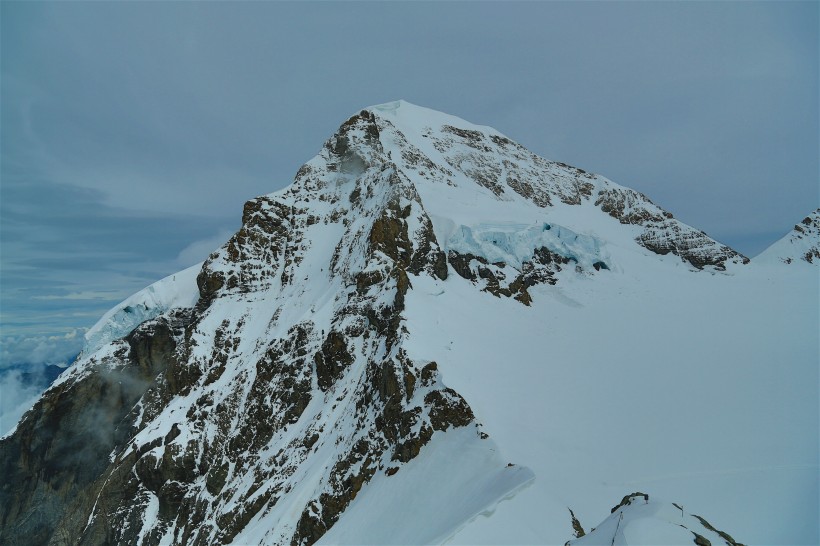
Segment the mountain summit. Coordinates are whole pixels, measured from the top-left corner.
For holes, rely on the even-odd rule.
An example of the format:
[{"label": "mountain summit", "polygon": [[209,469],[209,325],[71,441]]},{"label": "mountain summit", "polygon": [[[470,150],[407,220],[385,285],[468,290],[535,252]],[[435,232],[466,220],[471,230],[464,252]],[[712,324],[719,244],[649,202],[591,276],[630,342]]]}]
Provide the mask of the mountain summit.
[{"label": "mountain summit", "polygon": [[[749,451],[741,468],[754,467],[770,482],[770,458],[787,446],[786,464],[802,470],[808,441],[765,420],[774,406],[798,430],[812,430],[811,411],[758,399],[760,385],[794,394],[810,389],[812,322],[806,320],[803,270],[789,272],[788,291],[768,295],[747,258],[683,223],[639,193],[566,164],[544,160],[493,129],[400,101],[368,108],[348,119],[284,190],[246,202],[240,230],[202,264],[159,281],[111,310],[89,331],[84,352],[1,442],[0,539],[7,544],[299,544],[562,543],[572,536],[578,518],[598,517],[599,509],[637,482],[717,508],[723,525],[741,525],[748,514],[726,509],[738,502],[735,455]],[[753,332],[737,327],[738,319],[775,300],[795,303],[793,322],[761,314]],[[774,383],[770,363],[772,337],[789,344],[793,374]],[[690,477],[711,475],[709,488]],[[742,431],[759,419],[755,434]],[[783,521],[803,518],[799,509]]]}]

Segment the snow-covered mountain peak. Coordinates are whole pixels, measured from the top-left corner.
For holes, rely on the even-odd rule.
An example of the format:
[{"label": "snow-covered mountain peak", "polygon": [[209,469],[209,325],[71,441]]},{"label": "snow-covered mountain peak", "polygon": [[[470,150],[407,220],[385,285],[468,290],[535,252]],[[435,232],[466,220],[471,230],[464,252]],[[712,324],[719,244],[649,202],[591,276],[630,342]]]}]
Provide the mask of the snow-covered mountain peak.
[{"label": "snow-covered mountain peak", "polygon": [[796,263],[803,263],[820,265],[820,207],[807,216],[793,228],[790,232],[770,246],[755,258],[755,262],[769,262],[789,264]]},{"label": "snow-covered mountain peak", "polygon": [[[754,460],[758,444],[722,446],[724,427],[740,430],[754,412],[771,413],[763,401],[734,400],[749,377],[770,377],[770,353],[737,325],[737,316],[750,308],[745,293],[759,294],[754,275],[703,275],[699,270],[741,270],[747,259],[679,221],[638,192],[572,166],[543,159],[493,129],[400,101],[366,109],[346,120],[285,189],[246,202],[240,229],[197,269],[174,275],[116,306],[90,333],[88,350],[0,445],[0,471],[10,485],[0,491],[0,541],[42,544],[68,536],[87,544],[332,544],[477,542],[554,543],[569,537],[568,504],[585,517],[595,504],[590,490],[623,493],[621,481],[649,477],[660,487],[709,472],[714,458],[726,467],[740,448]],[[710,449],[701,459],[681,461],[681,455],[712,426]],[[767,432],[753,438],[785,446],[779,430],[756,418]],[[784,333],[762,319],[759,332],[803,341],[809,335]],[[639,449],[648,433],[661,439],[650,450]],[[736,360],[749,372],[738,375]]]},{"label": "snow-covered mountain peak", "polygon": [[444,127],[457,128],[464,131],[476,131],[484,134],[507,138],[492,127],[475,124],[453,115],[410,103],[404,100],[399,100],[365,108],[364,110],[370,112],[378,118],[388,122],[406,135],[419,137],[431,131],[441,131]]},{"label": "snow-covered mountain peak", "polygon": [[[367,108],[344,122],[316,156],[300,168],[291,187],[247,203],[240,232],[207,262],[203,271],[221,272],[210,278],[211,287],[199,285],[209,295],[216,284],[247,291],[282,286],[303,259],[316,264],[327,251],[325,244],[339,248],[330,268],[319,271],[331,277],[361,267],[347,250],[351,242],[364,239],[373,222],[385,215],[385,224],[408,231],[402,252],[423,251],[425,258],[415,255],[414,270],[426,259],[426,269],[444,271],[448,260],[456,272],[497,295],[507,295],[528,303],[527,285],[555,281],[555,275],[564,269],[587,275],[603,269],[621,268],[636,254],[701,269],[706,267],[722,270],[747,259],[679,221],[638,192],[619,186],[604,178],[558,162],[546,161],[493,129],[402,101]],[[274,273],[269,267],[277,257],[270,249],[273,242],[289,264],[288,271]]]}]

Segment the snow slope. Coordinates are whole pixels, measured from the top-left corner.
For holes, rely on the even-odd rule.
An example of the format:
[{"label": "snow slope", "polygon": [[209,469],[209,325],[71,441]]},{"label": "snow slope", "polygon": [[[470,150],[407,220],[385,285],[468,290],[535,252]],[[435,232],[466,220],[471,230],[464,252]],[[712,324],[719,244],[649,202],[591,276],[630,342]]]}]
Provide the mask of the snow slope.
[{"label": "snow slope", "polygon": [[568,506],[585,525],[595,524],[599,514],[627,491],[640,490],[685,504],[749,544],[812,544],[817,542],[818,484],[818,283],[814,271],[749,266],[733,275],[700,275],[635,260],[633,264],[621,262],[622,271],[537,289],[530,308],[485,294],[476,295],[468,283],[458,278],[441,283],[415,278],[407,312],[411,356],[438,361],[445,382],[464,396],[506,458],[529,466],[537,476],[533,486],[499,508],[491,518],[477,520],[453,539],[452,544],[500,544],[559,543],[571,534]]}]

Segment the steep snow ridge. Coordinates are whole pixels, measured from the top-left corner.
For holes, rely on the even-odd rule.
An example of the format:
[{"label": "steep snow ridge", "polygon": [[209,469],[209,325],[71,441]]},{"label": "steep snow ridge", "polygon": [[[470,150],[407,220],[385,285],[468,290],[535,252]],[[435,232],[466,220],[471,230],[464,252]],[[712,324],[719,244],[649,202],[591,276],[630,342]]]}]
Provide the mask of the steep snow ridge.
[{"label": "steep snow ridge", "polygon": [[792,231],[766,249],[753,260],[762,263],[807,264],[820,265],[820,207],[806,217],[799,223],[795,225]]},{"label": "steep snow ridge", "polygon": [[410,462],[392,479],[382,475],[375,476],[366,494],[357,498],[346,511],[344,524],[335,526],[321,538],[318,544],[360,545],[365,544],[396,545],[421,544],[441,544],[467,523],[483,513],[490,513],[498,503],[531,484],[535,477],[528,468],[505,463],[496,448],[487,451],[482,441],[465,429],[460,429],[447,434],[436,433],[419,457]]},{"label": "steep snow ridge", "polygon": [[143,322],[153,319],[173,308],[194,307],[199,297],[196,281],[196,277],[202,266],[202,262],[162,279],[131,296],[104,314],[102,318],[86,332],[82,356],[90,355],[111,341],[122,338]]}]

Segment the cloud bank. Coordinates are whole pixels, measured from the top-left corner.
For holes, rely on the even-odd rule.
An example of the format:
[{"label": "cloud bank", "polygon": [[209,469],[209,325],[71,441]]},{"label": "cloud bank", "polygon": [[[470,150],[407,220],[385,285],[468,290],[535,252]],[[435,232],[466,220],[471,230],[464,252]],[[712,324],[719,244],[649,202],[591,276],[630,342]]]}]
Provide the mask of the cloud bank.
[{"label": "cloud bank", "polygon": [[2,342],[2,349],[0,349],[0,370],[23,364],[41,364],[64,365],[75,357],[83,347],[85,328],[79,328],[62,335],[45,335],[28,337],[20,335],[4,335],[0,338]]}]

